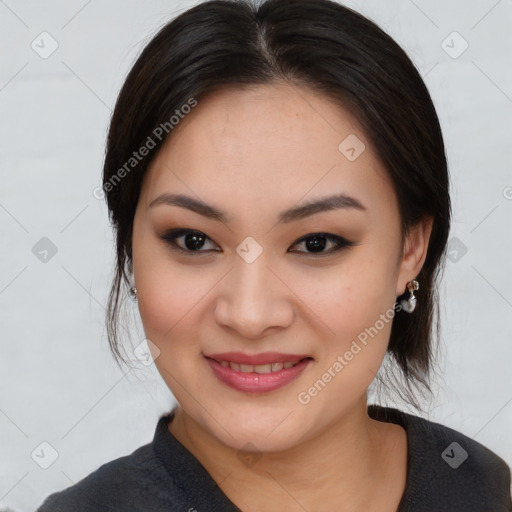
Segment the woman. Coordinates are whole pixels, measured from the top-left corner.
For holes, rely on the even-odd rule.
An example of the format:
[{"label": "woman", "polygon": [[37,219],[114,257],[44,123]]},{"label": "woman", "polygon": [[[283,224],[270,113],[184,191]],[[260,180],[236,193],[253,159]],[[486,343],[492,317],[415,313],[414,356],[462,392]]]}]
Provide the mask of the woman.
[{"label": "woman", "polygon": [[145,48],[131,70],[120,93],[111,122],[102,185],[117,238],[117,272],[110,296],[108,324],[111,348],[118,361],[123,360],[116,329],[123,285],[136,298],[152,358],[179,405],[159,419],[153,442],[104,465],[73,486],[47,498],[38,511],[306,511],[512,511],[509,468],[497,455],[459,432],[396,409],[367,404],[367,391],[381,367],[391,369],[381,379],[389,385],[397,371],[402,394],[415,404],[414,389],[428,389],[437,313],[437,286],[450,227],[449,181],[443,140],[436,112],[422,79],[402,49],[376,25],[354,11],[328,0],[269,0],[258,5],[238,0],[215,0],[195,6],[164,26]]}]

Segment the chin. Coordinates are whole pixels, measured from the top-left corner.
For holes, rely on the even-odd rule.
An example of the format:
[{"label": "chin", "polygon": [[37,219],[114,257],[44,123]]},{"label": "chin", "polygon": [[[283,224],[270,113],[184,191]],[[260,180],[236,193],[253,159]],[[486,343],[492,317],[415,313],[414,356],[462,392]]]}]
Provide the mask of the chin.
[{"label": "chin", "polygon": [[308,408],[296,403],[290,407],[286,406],[287,401],[279,404],[264,404],[246,403],[239,406],[227,407],[220,404],[216,407],[210,409],[211,415],[203,416],[201,423],[212,435],[225,445],[236,450],[241,450],[249,443],[253,445],[261,452],[277,452],[291,448],[301,442],[313,426],[313,419]]},{"label": "chin", "polygon": [[222,428],[215,427],[214,435],[220,442],[234,450],[241,451],[251,451],[264,453],[275,452],[281,452],[292,448],[298,444],[305,433],[302,428],[297,427],[290,425],[286,428],[283,428],[269,436],[267,425],[262,425],[261,428],[243,429],[232,429],[229,436]]}]

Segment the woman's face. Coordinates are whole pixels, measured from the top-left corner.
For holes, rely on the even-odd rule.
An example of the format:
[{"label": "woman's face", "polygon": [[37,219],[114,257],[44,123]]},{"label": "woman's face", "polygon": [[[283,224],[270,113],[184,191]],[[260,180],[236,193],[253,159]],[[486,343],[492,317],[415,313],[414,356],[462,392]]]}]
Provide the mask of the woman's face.
[{"label": "woman's face", "polygon": [[[392,184],[355,119],[327,99],[305,89],[286,85],[274,85],[245,90],[218,91],[200,102],[176,128],[151,165],[144,180],[133,226],[133,270],[142,322],[160,374],[187,415],[224,444],[238,450],[250,442],[262,451],[283,450],[308,439],[341,421],[359,407],[383,359],[389,339],[395,300],[421,269],[429,230],[410,236],[401,247],[400,216]],[[190,208],[166,202],[164,195],[183,196],[210,206]],[[302,209],[307,204],[335,196],[330,208]],[[171,230],[183,230],[173,240],[185,253],[172,244]]]}]

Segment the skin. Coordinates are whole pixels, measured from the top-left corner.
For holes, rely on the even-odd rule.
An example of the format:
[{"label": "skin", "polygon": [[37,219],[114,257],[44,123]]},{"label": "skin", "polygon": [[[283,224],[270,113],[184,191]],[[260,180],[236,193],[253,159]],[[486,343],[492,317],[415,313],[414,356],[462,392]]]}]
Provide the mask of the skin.
[{"label": "skin", "polygon": [[[415,226],[402,243],[398,206],[392,183],[355,118],[325,97],[302,87],[279,83],[247,89],[228,89],[206,96],[178,126],[150,165],[143,184],[133,226],[133,275],[141,318],[158,370],[180,406],[168,430],[201,462],[223,491],[243,512],[340,510],[395,511],[406,486],[407,438],[402,427],[369,419],[366,409],[366,392],[382,362],[389,341],[391,322],[387,323],[308,404],[298,402],[298,394],[308,390],[367,327],[373,326],[419,273],[425,258],[432,224],[429,218]],[[202,354],[237,350],[251,354],[269,351],[310,355],[314,359],[298,378],[280,389],[260,394],[241,393],[217,380]],[[290,223],[276,223],[280,211],[337,192],[357,198],[367,209],[342,208],[319,213]],[[178,206],[161,205],[149,208],[151,201],[164,192],[190,195],[227,212],[231,222],[219,222]],[[199,254],[180,254],[159,237],[175,227],[200,231],[207,236]],[[318,232],[341,236],[355,244],[317,258],[300,237]],[[352,162],[337,148],[349,134],[355,134],[367,148]],[[262,249],[260,257],[248,264],[235,250],[248,235],[254,238]],[[245,463],[237,456],[248,442],[256,447],[252,463]],[[337,245],[327,239],[324,254]],[[184,236],[174,241],[186,249]]]}]

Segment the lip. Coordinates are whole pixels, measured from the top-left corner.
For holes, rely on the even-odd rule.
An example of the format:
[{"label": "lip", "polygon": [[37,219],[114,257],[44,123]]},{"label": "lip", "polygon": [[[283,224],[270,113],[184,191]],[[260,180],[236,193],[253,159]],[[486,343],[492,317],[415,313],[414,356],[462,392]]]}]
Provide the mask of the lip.
[{"label": "lip", "polygon": [[309,357],[307,354],[288,354],[276,352],[265,352],[251,355],[240,352],[224,352],[226,353],[221,353],[205,355],[205,357],[217,360],[218,361],[225,361],[250,365],[258,365],[269,364],[275,362],[280,362],[297,361]]},{"label": "lip", "polygon": [[295,366],[270,373],[242,372],[223,366],[211,356],[205,356],[206,361],[219,381],[238,391],[255,394],[268,392],[282,388],[297,378],[313,360],[308,356],[300,356],[281,354],[277,354],[278,360],[273,355],[273,359],[269,359],[271,353],[259,354],[255,356],[250,356],[236,353],[229,353],[231,358],[236,357],[236,359],[225,358],[227,354],[216,354],[215,356],[224,361],[238,362],[241,364],[268,364],[271,362],[283,362],[301,359]]}]

